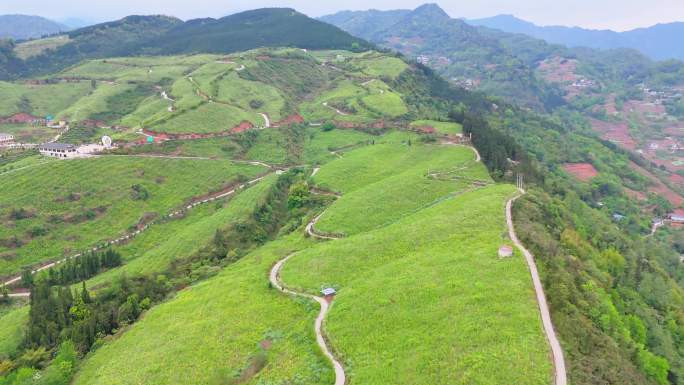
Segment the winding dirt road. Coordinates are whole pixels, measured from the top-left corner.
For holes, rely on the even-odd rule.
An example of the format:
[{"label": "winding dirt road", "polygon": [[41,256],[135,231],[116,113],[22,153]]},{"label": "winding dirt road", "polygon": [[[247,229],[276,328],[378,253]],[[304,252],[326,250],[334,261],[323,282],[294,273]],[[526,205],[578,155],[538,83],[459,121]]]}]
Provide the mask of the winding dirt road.
[{"label": "winding dirt road", "polygon": [[291,254],[286,257],[275,264],[270,272],[269,279],[272,285],[279,290],[284,293],[296,296],[312,299],[319,303],[320,307],[319,313],[315,321],[314,326],[317,343],[324,354],[330,361],[333,366],[335,374],[335,385],[344,385],[346,381],[345,373],[343,367],[334,357],[327,345],[321,329],[323,321],[329,309],[329,304],[324,298],[304,293],[299,293],[286,288],[279,282],[279,273],[284,263],[295,254]]},{"label": "winding dirt road", "polygon": [[315,217],[306,225],[305,230],[308,235],[314,238],[329,240],[332,240],[339,239],[339,237],[330,236],[319,234],[313,229],[313,227],[316,223],[322,216],[325,212],[324,210],[322,213],[321,213]]},{"label": "winding dirt road", "polygon": [[259,113],[259,115],[263,118],[264,122],[264,128],[269,128],[271,127],[271,123],[269,118],[267,114],[263,113]]},{"label": "winding dirt road", "polygon": [[513,202],[518,199],[521,195],[517,195],[509,200],[506,205],[506,219],[510,238],[517,248],[523,253],[531,275],[536,296],[541,316],[544,331],[552,352],[555,375],[554,385],[567,385],[567,378],[563,352],[554,330],[545,296],[533,256],[522,244],[518,239],[515,232],[512,217],[511,210]]}]

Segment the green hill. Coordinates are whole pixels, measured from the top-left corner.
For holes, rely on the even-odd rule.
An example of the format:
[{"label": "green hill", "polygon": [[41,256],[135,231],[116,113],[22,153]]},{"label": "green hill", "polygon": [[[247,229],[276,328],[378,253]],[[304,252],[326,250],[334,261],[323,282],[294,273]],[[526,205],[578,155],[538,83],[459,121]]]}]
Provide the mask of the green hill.
[{"label": "green hill", "polygon": [[183,54],[194,53],[217,53],[222,54],[262,47],[296,47],[308,49],[359,49],[368,48],[369,44],[330,25],[310,18],[292,9],[284,8],[266,8],[234,14],[220,19],[198,19],[185,22],[172,17],[162,16],[129,16],[120,20],[87,27],[68,32],[68,42],[55,46],[47,45],[41,54],[35,54],[14,66],[6,68],[0,67],[0,75],[7,73],[3,78],[13,78],[55,72],[86,59],[122,56]]}]

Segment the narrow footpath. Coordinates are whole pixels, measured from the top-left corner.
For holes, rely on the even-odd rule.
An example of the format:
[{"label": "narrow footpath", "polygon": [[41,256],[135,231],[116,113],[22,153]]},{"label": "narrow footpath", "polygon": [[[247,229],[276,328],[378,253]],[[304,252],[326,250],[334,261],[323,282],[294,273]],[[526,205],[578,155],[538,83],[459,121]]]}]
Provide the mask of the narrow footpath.
[{"label": "narrow footpath", "polygon": [[507,202],[506,207],[506,219],[510,238],[517,248],[523,253],[531,275],[534,288],[542,320],[543,328],[551,349],[555,374],[554,385],[567,385],[567,378],[563,352],[554,330],[545,296],[533,256],[522,244],[517,237],[515,231],[512,218],[511,210],[513,202],[523,195],[516,195]]},{"label": "narrow footpath", "polygon": [[[262,180],[271,173],[268,173],[239,185],[229,190],[216,195],[210,196],[200,201],[197,201],[161,217],[166,217],[171,218],[179,216],[188,210],[200,205],[204,204],[233,195],[239,190],[250,186]],[[109,241],[104,241],[101,245],[88,249],[88,251],[97,251],[104,248],[127,241],[135,237],[143,232],[157,221],[154,221],[147,224],[141,229],[131,232]],[[33,274],[49,269],[70,259],[80,257],[83,254],[81,253],[52,262],[45,264],[30,271]],[[6,287],[15,284],[21,280],[21,274],[0,282],[0,287]],[[9,297],[28,297],[30,293],[26,292],[21,292],[17,293],[11,293]]]},{"label": "narrow footpath", "polygon": [[333,366],[335,374],[335,385],[344,385],[346,381],[344,370],[342,366],[333,355],[327,345],[321,329],[323,321],[329,309],[329,302],[324,298],[308,294],[295,292],[284,287],[280,282],[279,277],[279,273],[284,263],[295,254],[291,254],[286,257],[275,264],[270,272],[269,278],[273,287],[284,293],[296,296],[312,299],[319,303],[320,307],[319,313],[315,321],[314,326],[316,337],[316,341],[324,355],[329,359]]},{"label": "narrow footpath", "polygon": [[339,239],[339,237],[324,235],[317,233],[314,228],[313,228],[316,223],[325,212],[324,210],[323,212],[318,215],[311,220],[306,226],[305,228],[305,232],[310,236],[314,238],[329,240],[332,240]]}]

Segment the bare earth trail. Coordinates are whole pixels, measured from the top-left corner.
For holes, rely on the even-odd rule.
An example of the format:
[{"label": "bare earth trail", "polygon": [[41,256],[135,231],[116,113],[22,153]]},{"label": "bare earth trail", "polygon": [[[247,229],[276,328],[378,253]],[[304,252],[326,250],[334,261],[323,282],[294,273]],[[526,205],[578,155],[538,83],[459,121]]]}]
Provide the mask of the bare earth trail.
[{"label": "bare earth trail", "polygon": [[[184,212],[202,204],[205,204],[234,194],[238,190],[252,185],[264,179],[270,173],[256,178],[241,184],[230,190],[214,196],[209,197],[203,200],[192,203],[181,209],[171,212],[163,217],[173,218],[180,215]],[[119,238],[105,242],[100,246],[93,247],[88,251],[96,251],[100,249],[126,241],[133,238],[146,230],[154,222],[146,224],[143,228],[119,237]],[[79,253],[41,266],[36,268],[31,271],[32,274],[49,269],[70,259],[79,257],[83,254]],[[21,280],[21,275],[19,275],[8,279],[0,283],[0,287],[6,287],[15,284]],[[27,297],[31,294],[27,292],[11,293],[9,297]]]},{"label": "bare earth trail", "polygon": [[545,296],[533,256],[522,244],[518,239],[515,232],[512,219],[511,208],[514,201],[518,199],[521,195],[516,195],[507,202],[506,207],[506,219],[509,232],[509,236],[517,248],[523,253],[530,272],[542,320],[543,328],[552,352],[555,374],[554,385],[567,385],[567,378],[563,352],[554,330]]},{"label": "bare earth trail", "polygon": [[333,366],[335,374],[335,385],[344,385],[346,381],[345,373],[342,366],[333,355],[327,345],[321,329],[323,321],[329,309],[329,304],[327,300],[321,297],[316,296],[304,293],[299,293],[286,288],[279,282],[279,273],[284,263],[295,254],[291,254],[286,257],[275,264],[270,272],[269,279],[272,285],[283,293],[315,300],[320,306],[320,311],[315,321],[314,326],[316,337],[316,341],[324,355],[329,359]]}]

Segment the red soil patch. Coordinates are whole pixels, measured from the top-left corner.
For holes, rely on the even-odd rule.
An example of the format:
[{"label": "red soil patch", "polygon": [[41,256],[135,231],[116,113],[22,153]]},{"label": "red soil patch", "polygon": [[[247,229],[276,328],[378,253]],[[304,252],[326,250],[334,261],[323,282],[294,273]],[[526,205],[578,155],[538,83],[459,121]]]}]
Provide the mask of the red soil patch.
[{"label": "red soil patch", "polygon": [[592,129],[600,134],[603,139],[614,142],[627,149],[633,150],[638,146],[629,133],[628,124],[625,122],[607,122],[595,119],[590,119]]},{"label": "red soil patch", "polygon": [[234,127],[229,130],[230,134],[240,133],[248,130],[252,128],[253,128],[253,124],[247,121],[242,121],[241,123]]},{"label": "red soil patch", "polygon": [[298,114],[293,114],[273,124],[274,127],[285,126],[293,124],[297,124],[305,122],[302,116]]},{"label": "red soil patch", "polygon": [[562,83],[578,81],[578,76],[576,74],[577,60],[573,59],[567,59],[557,56],[545,60],[540,63],[537,69],[545,80],[549,82]]},{"label": "red soil patch", "polygon": [[581,181],[586,182],[595,177],[598,173],[595,168],[591,164],[587,163],[567,163],[562,166],[565,171],[573,176],[577,179]]},{"label": "red soil patch", "polygon": [[660,195],[669,201],[673,206],[678,207],[684,202],[684,198],[676,192],[672,190],[664,184],[654,175],[647,170],[632,162],[630,162],[630,167],[637,172],[650,180],[652,185],[648,187],[648,191]]},{"label": "red soil patch", "polygon": [[615,99],[615,94],[610,94],[608,98],[608,99],[604,105],[604,107],[606,114],[610,116],[612,115],[616,115],[618,111],[616,106]]},{"label": "red soil patch", "polygon": [[683,186],[684,188],[684,177],[678,174],[671,174],[668,178],[671,182],[680,186]]}]

